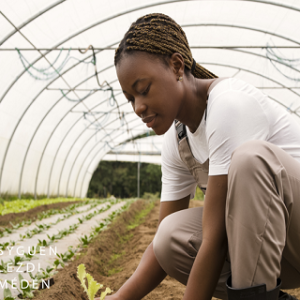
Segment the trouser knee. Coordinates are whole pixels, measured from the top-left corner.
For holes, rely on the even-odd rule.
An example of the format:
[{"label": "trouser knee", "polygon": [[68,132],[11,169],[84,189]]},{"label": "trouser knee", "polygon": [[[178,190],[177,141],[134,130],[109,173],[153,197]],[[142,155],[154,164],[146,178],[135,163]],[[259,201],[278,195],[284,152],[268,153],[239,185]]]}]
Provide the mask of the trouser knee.
[{"label": "trouser knee", "polygon": [[199,208],[188,209],[179,211],[168,216],[162,221],[160,225],[153,241],[153,247],[155,255],[159,263],[166,273],[183,284],[187,284],[188,277],[195,258],[202,242],[202,219],[203,207],[197,207]]},{"label": "trouser knee", "polygon": [[[153,249],[156,257],[160,265],[169,276],[176,278],[176,274],[174,262],[176,258],[176,249],[174,249],[174,244],[178,246],[178,237],[176,231],[176,221],[173,215],[169,215],[162,221],[160,225],[153,241]],[[177,252],[179,249],[176,246]]]}]

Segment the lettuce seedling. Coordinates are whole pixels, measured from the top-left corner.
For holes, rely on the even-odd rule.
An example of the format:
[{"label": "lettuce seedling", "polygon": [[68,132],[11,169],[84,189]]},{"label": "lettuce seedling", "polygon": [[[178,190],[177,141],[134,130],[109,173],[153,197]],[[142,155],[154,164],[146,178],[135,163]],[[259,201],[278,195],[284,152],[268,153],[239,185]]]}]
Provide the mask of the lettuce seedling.
[{"label": "lettuce seedling", "polygon": [[11,292],[9,288],[5,288],[3,292],[4,300],[13,300],[16,298],[14,297],[13,297]]},{"label": "lettuce seedling", "polygon": [[[96,282],[90,274],[86,273],[84,264],[80,264],[77,269],[78,270],[77,275],[85,292],[87,293],[89,300],[94,300],[94,298],[99,289],[100,289],[104,286],[103,285]],[[100,300],[104,300],[104,299],[107,294],[113,292],[110,290],[111,289],[107,287],[105,291],[101,293]],[[85,283],[85,278],[86,278],[88,283],[88,288]]]}]

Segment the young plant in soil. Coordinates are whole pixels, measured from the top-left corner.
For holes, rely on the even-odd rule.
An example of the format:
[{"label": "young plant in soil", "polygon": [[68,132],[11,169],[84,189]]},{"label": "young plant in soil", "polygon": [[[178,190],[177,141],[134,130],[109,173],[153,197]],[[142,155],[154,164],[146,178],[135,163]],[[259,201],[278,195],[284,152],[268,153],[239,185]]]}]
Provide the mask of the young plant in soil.
[{"label": "young plant in soil", "polygon": [[[86,273],[84,264],[80,264],[77,268],[77,277],[78,277],[85,292],[87,293],[89,300],[94,300],[94,298],[99,289],[100,289],[104,286],[103,285],[96,282],[90,274]],[[100,300],[104,300],[105,296],[113,291],[109,290],[111,289],[107,287],[105,291],[101,293]],[[88,287],[87,287],[85,282],[85,278],[87,279]]]},{"label": "young plant in soil", "polygon": [[3,260],[1,260],[0,269],[0,273],[2,273],[7,274],[8,270],[7,269],[8,262],[3,262]]},{"label": "young plant in soil", "polygon": [[5,242],[7,243],[0,243],[0,250],[4,250],[9,246],[9,242]]},{"label": "young plant in soil", "polygon": [[[18,275],[19,279],[19,285],[20,289],[17,288],[20,294],[18,296],[19,298],[24,299],[29,298],[33,298],[34,296],[32,292],[33,290],[32,286],[25,280],[21,274]],[[8,280],[7,283],[8,283],[12,286],[15,287],[12,282]]]},{"label": "young plant in soil", "polygon": [[10,261],[14,266],[18,266],[19,264],[20,263],[27,260],[26,259],[26,258],[18,256],[14,256],[14,259],[10,259]]},{"label": "young plant in soil", "polygon": [[53,275],[54,268],[50,266],[47,266],[46,270],[45,270],[42,268],[41,267],[42,272],[37,272],[34,276],[31,271],[30,273],[29,271],[29,274],[32,280],[36,280],[37,282],[41,282],[42,279],[44,279],[48,278]]},{"label": "young plant in soil", "polygon": [[11,292],[9,288],[5,288],[3,292],[3,294],[4,300],[13,300],[16,298],[14,297],[13,297]]}]

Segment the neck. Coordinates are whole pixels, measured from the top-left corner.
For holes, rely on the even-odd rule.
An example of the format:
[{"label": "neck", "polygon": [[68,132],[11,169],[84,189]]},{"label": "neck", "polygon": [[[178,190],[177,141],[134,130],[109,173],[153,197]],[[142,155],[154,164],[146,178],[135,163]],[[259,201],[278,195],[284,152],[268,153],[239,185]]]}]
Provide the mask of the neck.
[{"label": "neck", "polygon": [[184,84],[185,94],[184,92],[185,97],[182,101],[181,106],[179,110],[179,113],[176,119],[187,126],[192,133],[196,131],[202,119],[204,113],[207,106],[207,91],[209,86],[214,79],[198,79],[193,77],[189,80],[186,80]]}]

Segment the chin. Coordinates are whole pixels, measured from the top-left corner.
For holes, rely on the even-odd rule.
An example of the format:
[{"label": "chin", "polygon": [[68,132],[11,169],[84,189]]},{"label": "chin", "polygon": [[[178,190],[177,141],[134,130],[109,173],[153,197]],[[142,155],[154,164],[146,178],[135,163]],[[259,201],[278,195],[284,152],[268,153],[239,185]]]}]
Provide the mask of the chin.
[{"label": "chin", "polygon": [[152,128],[153,130],[156,134],[157,135],[163,135],[166,131],[167,130],[163,131],[165,130],[161,130],[157,128]]},{"label": "chin", "polygon": [[171,124],[168,126],[159,126],[152,128],[154,132],[158,135],[162,135],[166,133],[168,131],[172,124],[172,121]]}]

